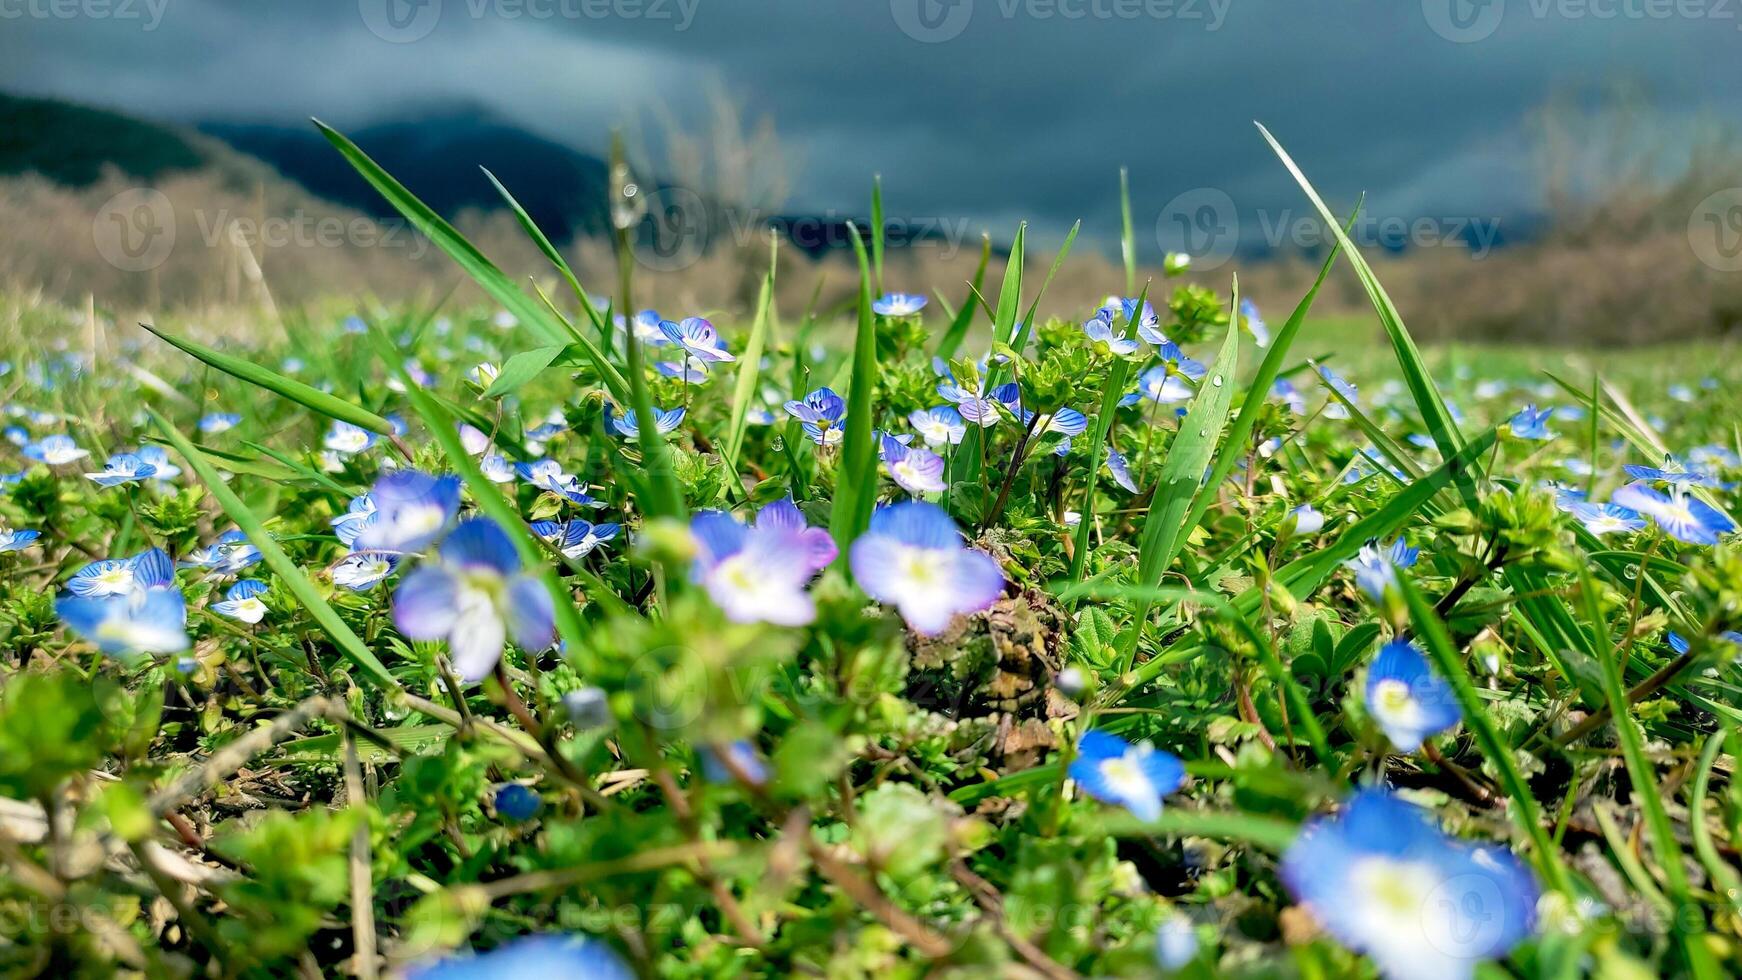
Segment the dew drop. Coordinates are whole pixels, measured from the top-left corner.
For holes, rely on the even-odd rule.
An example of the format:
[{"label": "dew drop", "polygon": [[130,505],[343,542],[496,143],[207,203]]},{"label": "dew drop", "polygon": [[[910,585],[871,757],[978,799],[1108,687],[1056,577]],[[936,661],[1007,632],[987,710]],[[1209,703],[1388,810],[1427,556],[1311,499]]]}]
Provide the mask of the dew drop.
[{"label": "dew drop", "polygon": [[1216,387],[1221,387],[1223,384],[1223,379],[1221,375],[1212,376],[1212,384]]},{"label": "dew drop", "polygon": [[1631,580],[1635,579],[1637,576],[1637,567],[1629,565],[1623,567],[1623,574],[1626,579]]}]

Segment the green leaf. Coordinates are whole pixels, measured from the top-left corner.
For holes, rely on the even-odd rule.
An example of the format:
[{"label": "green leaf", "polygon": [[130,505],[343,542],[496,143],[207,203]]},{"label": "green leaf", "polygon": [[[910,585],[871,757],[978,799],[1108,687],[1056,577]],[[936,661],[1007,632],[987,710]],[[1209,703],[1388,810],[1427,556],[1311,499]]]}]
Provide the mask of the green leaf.
[{"label": "green leaf", "polygon": [[384,689],[397,690],[399,683],[321,595],[306,573],[289,558],[268,533],[263,523],[221,478],[212,463],[160,414],[147,406],[147,411],[163,435],[189,464],[227,515],[261,553],[263,561],[286,586],[334,642],[341,654],[360,668],[367,679]]},{"label": "green leaf", "polygon": [[769,268],[760,288],[755,315],[743,355],[738,360],[739,368],[733,395],[724,461],[726,469],[734,481],[747,427],[749,410],[757,391],[763,354],[771,324],[773,299],[778,261],[778,238],[771,235]]},{"label": "green leaf", "polygon": [[157,337],[224,373],[287,398],[326,417],[346,422],[385,435],[393,433],[392,425],[385,419],[356,405],[238,357],[226,354],[189,340],[170,335],[142,322],[140,326]]},{"label": "green leaf", "polygon": [[975,298],[981,290],[991,255],[991,243],[988,235],[983,234],[981,254],[974,276],[969,285],[969,293],[954,316],[949,326],[939,338],[933,355],[947,360],[954,357],[972,324],[976,307]]},{"label": "green leaf", "polygon": [[836,472],[835,496],[831,519],[831,532],[837,544],[843,568],[851,544],[868,526],[876,494],[876,448],[873,444],[873,404],[879,378],[874,319],[871,274],[863,240],[856,227],[848,223],[860,274],[858,324],[848,395],[848,403],[840,466]]},{"label": "green leaf", "polygon": [[505,362],[497,377],[483,393],[483,397],[495,399],[511,394],[532,380],[563,355],[568,348],[562,345],[552,345],[535,348],[515,354]]}]

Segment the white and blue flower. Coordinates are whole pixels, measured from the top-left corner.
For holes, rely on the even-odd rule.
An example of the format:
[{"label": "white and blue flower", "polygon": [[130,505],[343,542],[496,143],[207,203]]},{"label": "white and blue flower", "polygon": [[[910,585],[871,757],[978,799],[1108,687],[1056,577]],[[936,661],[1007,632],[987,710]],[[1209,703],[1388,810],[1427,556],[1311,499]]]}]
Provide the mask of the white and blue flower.
[{"label": "white and blue flower", "polygon": [[466,682],[480,681],[494,669],[510,636],[523,650],[536,651],[550,646],[554,639],[554,605],[551,594],[536,577],[521,570],[521,560],[506,532],[489,518],[471,518],[460,523],[441,543],[436,561],[422,565],[401,581],[393,597],[393,620],[402,635],[419,641],[447,640],[455,672]]},{"label": "white and blue flower", "polygon": [[862,589],[875,600],[896,606],[910,628],[926,636],[942,632],[956,615],[985,610],[1001,596],[1005,580],[998,563],[989,554],[966,546],[957,525],[941,507],[925,502],[912,501],[876,508],[867,531],[852,544],[849,558],[852,574]]},{"label": "white and blue flower", "polygon": [[1368,672],[1365,690],[1365,706],[1398,752],[1409,753],[1417,751],[1425,739],[1456,725],[1462,717],[1451,688],[1429,665],[1419,648],[1407,640],[1395,639],[1384,645]]},{"label": "white and blue flower", "polygon": [[416,470],[400,469],[380,476],[367,496],[373,508],[373,516],[360,519],[349,545],[357,550],[420,551],[436,541],[452,524],[457,515],[460,502],[461,481],[456,475],[436,476]]},{"label": "white and blue flower", "polygon": [[662,321],[659,328],[667,341],[680,347],[691,356],[705,362],[731,362],[736,360],[735,356],[725,349],[723,340],[709,321],[699,317],[688,317],[678,323]]},{"label": "white and blue flower", "polygon": [[926,307],[928,300],[925,295],[902,293],[886,293],[872,304],[873,311],[879,315],[889,317],[902,317],[916,315]]},{"label": "white and blue flower", "polygon": [[1124,807],[1140,820],[1153,822],[1163,811],[1163,798],[1183,785],[1185,767],[1177,756],[1144,743],[1133,745],[1110,733],[1092,728],[1081,736],[1076,755],[1069,768],[1069,776],[1093,798]]},{"label": "white and blue flower", "polygon": [[1722,536],[1735,530],[1735,523],[1721,512],[1690,494],[1684,485],[1671,482],[1667,495],[1640,481],[1618,488],[1612,495],[1612,503],[1650,518],[1664,533],[1681,542],[1696,545],[1714,545]]},{"label": "white and blue flower", "polygon": [[260,597],[268,590],[266,583],[252,578],[236,582],[226,591],[224,600],[211,604],[210,608],[215,613],[250,624],[258,624],[265,616],[269,609]]}]

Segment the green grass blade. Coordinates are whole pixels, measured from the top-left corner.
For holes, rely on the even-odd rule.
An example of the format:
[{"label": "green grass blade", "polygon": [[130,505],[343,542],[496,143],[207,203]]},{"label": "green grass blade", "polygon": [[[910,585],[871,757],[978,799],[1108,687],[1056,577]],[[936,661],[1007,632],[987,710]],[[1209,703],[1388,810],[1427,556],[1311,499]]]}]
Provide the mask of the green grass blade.
[{"label": "green grass blade", "polygon": [[225,482],[207,457],[196,449],[169,421],[148,406],[147,411],[165,438],[187,462],[226,514],[260,552],[263,561],[287,587],[333,641],[340,653],[358,667],[369,681],[386,690],[397,690],[400,684],[326,601],[304,571],[289,558],[272,538],[262,522]]},{"label": "green grass blade", "polygon": [[[1084,498],[1074,539],[1070,573],[1071,584],[1080,583],[1086,569],[1089,535],[1097,513],[1097,491],[1101,464],[1116,417],[1117,406],[1124,393],[1126,380],[1133,364],[1128,358],[1117,358],[1109,370],[1109,376],[1097,412],[1094,432],[1089,447],[1088,471],[1085,480]],[[1130,338],[1134,333],[1136,320],[1147,301],[1148,289],[1146,284],[1140,295],[1132,316],[1126,319],[1123,337]]]},{"label": "green grass blade", "polygon": [[392,426],[387,420],[356,405],[241,358],[226,354],[200,344],[162,332],[150,324],[141,323],[140,326],[155,336],[214,368],[248,383],[282,396],[324,416],[349,423],[383,435],[392,433]]},{"label": "green grass blade", "polygon": [[1137,246],[1129,190],[1129,177],[1128,168],[1120,167],[1120,193],[1122,226],[1121,249],[1126,279],[1125,293],[1128,297],[1136,292],[1137,266]]},{"label": "green grass blade", "polygon": [[[1260,132],[1309,198],[1357,274],[1391,342],[1407,386],[1443,458],[1450,459],[1457,455],[1465,442],[1395,305],[1371,268],[1320,196],[1295,162],[1266,128],[1259,124]],[[1458,486],[1467,500],[1474,500],[1474,483],[1461,476]]]},{"label": "green grass blade", "polygon": [[567,262],[514,196],[508,190],[487,168],[481,168],[484,174],[507,204],[524,231],[568,284],[577,302],[604,339],[610,328],[609,322],[597,308]]},{"label": "green grass blade", "polygon": [[874,175],[871,205],[871,256],[874,279],[878,295],[882,295],[885,290],[884,265],[885,245],[885,213],[882,193],[881,174]]},{"label": "green grass blade", "polygon": [[576,339],[462,235],[365,154],[348,138],[318,120],[313,123],[347,161],[398,211],[416,228],[457,262],[479,286],[547,344],[564,344]]},{"label": "green grass blade", "polygon": [[738,362],[739,368],[734,388],[724,460],[726,470],[731,479],[736,479],[737,467],[746,432],[749,410],[760,379],[761,362],[772,320],[772,309],[778,259],[778,237],[770,236],[770,265],[760,288],[755,315],[744,351]]},{"label": "green grass blade", "polygon": [[1570,880],[1558,850],[1549,837],[1540,807],[1517,764],[1511,748],[1489,714],[1463,661],[1431,604],[1404,574],[1397,579],[1413,623],[1431,662],[1451,687],[1460,707],[1464,720],[1512,802],[1512,817],[1533,847],[1532,859],[1550,887],[1570,894]]},{"label": "green grass blade", "polygon": [[[1201,484],[1228,418],[1239,347],[1238,323],[1231,322],[1221,349],[1200,384],[1199,390],[1170,447],[1141,530],[1139,553],[1139,583],[1154,588],[1183,545],[1191,530],[1183,525],[1195,497],[1214,492],[1214,486]],[[1136,617],[1126,639],[1123,660],[1128,671],[1134,660],[1150,607],[1148,600],[1140,600]],[[1234,308],[1238,310],[1238,283],[1236,278],[1233,291]]]},{"label": "green grass blade", "polygon": [[569,348],[559,345],[549,345],[535,348],[515,354],[504,363],[497,377],[483,393],[483,397],[491,399],[501,398],[513,393],[535,378],[565,353]]},{"label": "green grass blade", "polygon": [[848,224],[860,273],[858,323],[848,395],[848,404],[840,465],[836,472],[835,495],[831,517],[831,529],[844,564],[851,544],[868,525],[876,495],[876,448],[873,444],[873,407],[879,372],[877,357],[871,274],[863,240],[857,228]]},{"label": "green grass blade", "polygon": [[991,244],[989,236],[982,234],[981,253],[977,268],[969,287],[969,294],[953,317],[949,326],[940,337],[933,354],[947,360],[954,357],[972,324],[976,307],[975,300],[983,286],[991,255]]}]

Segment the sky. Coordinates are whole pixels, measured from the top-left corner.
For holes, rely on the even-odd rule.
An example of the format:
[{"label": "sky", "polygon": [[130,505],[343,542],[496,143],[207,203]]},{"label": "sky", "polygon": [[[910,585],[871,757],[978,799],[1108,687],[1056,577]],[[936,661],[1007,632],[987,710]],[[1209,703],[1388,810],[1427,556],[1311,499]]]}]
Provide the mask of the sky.
[{"label": "sky", "polygon": [[1119,167],[1129,166],[1140,247],[1183,247],[1207,228],[1235,224],[1242,243],[1290,241],[1308,205],[1252,124],[1265,123],[1337,208],[1364,192],[1371,214],[1426,220],[1412,235],[1454,235],[1519,221],[1537,205],[1542,187],[1531,150],[1532,114],[1555,93],[1590,94],[1619,79],[1641,88],[1664,120],[1742,119],[1742,0],[221,0],[0,0],[0,90],[63,97],[172,121],[324,119],[343,128],[451,102],[478,103],[542,135],[599,153],[613,125],[648,121],[660,110],[699,120],[710,85],[729,91],[751,117],[769,116],[798,163],[788,211],[864,213],[871,174],[882,174],[890,217],[987,228],[1002,239],[1024,218],[1044,237],[1081,218],[1091,239],[1117,236]]}]

